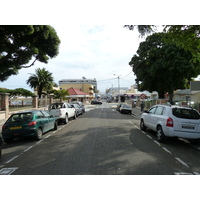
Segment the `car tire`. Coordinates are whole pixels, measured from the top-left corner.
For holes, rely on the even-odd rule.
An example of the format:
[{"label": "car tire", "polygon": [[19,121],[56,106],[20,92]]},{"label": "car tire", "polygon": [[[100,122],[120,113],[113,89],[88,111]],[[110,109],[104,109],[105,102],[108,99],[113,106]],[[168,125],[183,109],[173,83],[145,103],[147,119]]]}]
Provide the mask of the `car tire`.
[{"label": "car tire", "polygon": [[64,120],[64,124],[67,124],[69,120],[68,117],[67,113]]},{"label": "car tire", "polygon": [[36,140],[41,140],[42,138],[43,132],[41,128],[38,128],[36,136]]},{"label": "car tire", "polygon": [[147,127],[146,127],[143,119],[141,119],[140,124],[140,129],[143,131],[145,131]]},{"label": "car tire", "polygon": [[156,137],[158,142],[164,142],[166,140],[166,136],[164,134],[161,126],[158,126],[156,132]]}]

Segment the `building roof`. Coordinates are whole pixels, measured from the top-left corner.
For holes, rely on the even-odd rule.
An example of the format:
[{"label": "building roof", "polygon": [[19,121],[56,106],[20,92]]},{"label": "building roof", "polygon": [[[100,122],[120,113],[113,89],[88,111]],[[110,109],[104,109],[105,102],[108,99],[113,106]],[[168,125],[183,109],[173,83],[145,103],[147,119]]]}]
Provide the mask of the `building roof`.
[{"label": "building roof", "polygon": [[70,95],[90,95],[76,88],[70,87],[72,88],[66,89],[68,90]]},{"label": "building roof", "polygon": [[182,89],[184,90],[179,90],[173,93],[176,95],[187,95],[199,93],[200,91],[192,91],[189,89]]}]

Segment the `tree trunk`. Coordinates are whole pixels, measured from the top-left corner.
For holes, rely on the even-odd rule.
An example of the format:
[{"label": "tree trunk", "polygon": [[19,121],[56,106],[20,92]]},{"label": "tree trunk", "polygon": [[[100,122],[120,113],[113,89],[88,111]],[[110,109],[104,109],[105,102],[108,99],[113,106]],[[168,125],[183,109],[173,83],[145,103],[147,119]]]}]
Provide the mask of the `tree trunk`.
[{"label": "tree trunk", "polygon": [[170,104],[174,104],[173,100],[174,92],[175,91],[168,91],[169,99]]}]

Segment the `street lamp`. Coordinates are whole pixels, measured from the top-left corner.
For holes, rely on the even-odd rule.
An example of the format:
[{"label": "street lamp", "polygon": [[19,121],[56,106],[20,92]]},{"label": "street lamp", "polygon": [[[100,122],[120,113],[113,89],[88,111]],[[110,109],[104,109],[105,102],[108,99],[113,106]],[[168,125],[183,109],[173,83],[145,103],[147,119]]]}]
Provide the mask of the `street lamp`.
[{"label": "street lamp", "polygon": [[118,77],[118,92],[119,98],[118,96],[118,101],[120,104],[120,76],[122,75],[119,75],[113,74]]}]

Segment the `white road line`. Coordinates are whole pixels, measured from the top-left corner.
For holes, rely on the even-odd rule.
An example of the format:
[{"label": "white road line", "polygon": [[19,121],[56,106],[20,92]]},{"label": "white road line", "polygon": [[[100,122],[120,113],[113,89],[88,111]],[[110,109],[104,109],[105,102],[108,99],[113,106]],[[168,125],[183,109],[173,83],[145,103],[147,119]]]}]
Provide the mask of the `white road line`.
[{"label": "white road line", "polygon": [[28,148],[23,151],[26,152],[32,148],[34,147],[32,146],[28,147]]},{"label": "white road line", "polygon": [[183,161],[179,158],[177,157],[175,157],[176,160],[180,162],[180,163],[188,168],[190,167]]},{"label": "white road line", "polygon": [[174,172],[175,175],[195,175],[193,173],[181,172]]},{"label": "white road line", "polygon": [[161,146],[161,144],[155,140],[152,140],[159,146]]},{"label": "white road line", "polygon": [[146,136],[151,139],[152,139],[152,137],[148,135]]},{"label": "white road line", "polygon": [[19,157],[19,155],[16,156],[12,158],[6,162],[5,163],[7,164],[14,160],[15,159]]},{"label": "white road line", "polygon": [[4,168],[0,170],[0,175],[9,175],[14,172],[14,171],[18,169],[18,167],[14,167],[12,168]]},{"label": "white road line", "polygon": [[35,144],[37,144],[41,143],[44,139],[40,140]]},{"label": "white road line", "polygon": [[163,150],[172,155],[171,150],[170,152],[167,148],[163,147],[162,148]]}]

